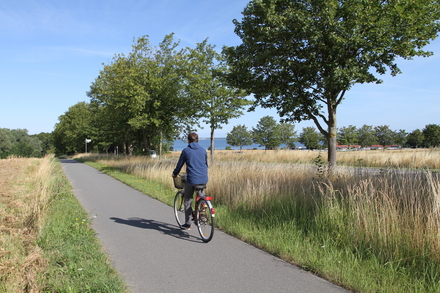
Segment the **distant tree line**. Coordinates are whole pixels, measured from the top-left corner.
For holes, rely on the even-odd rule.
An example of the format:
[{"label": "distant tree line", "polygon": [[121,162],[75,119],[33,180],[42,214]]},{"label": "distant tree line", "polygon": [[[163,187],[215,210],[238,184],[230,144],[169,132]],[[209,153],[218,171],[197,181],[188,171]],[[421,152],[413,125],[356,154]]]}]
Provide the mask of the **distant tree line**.
[{"label": "distant tree line", "polygon": [[[308,149],[323,149],[327,144],[325,136],[320,133],[313,127],[304,127],[298,136],[294,124],[285,122],[278,124],[272,116],[265,116],[259,120],[256,126],[249,131],[245,125],[237,125],[227,134],[226,141],[230,145],[242,148],[254,144],[258,144],[266,149],[274,149],[283,144],[289,149],[295,148],[295,142],[301,143]],[[377,145],[387,147],[396,145],[400,147],[410,147],[414,148],[423,147],[427,148],[440,146],[440,125],[430,124],[425,126],[422,130],[417,129],[408,134],[405,130],[391,130],[388,125],[374,126],[365,125],[359,128],[352,125],[339,128],[337,134],[337,143],[340,145],[345,145],[349,148],[355,146],[360,146],[366,148]]]},{"label": "distant tree line", "polygon": [[392,145],[396,145],[400,147],[410,147],[414,148],[423,147],[427,148],[440,146],[440,125],[434,124],[430,124],[425,126],[422,130],[418,129],[408,133],[404,130],[391,130],[388,125],[384,125],[373,127],[374,126],[364,125],[359,128],[351,125],[347,127],[342,127],[338,129],[338,134],[337,139],[339,144],[348,146],[355,145],[359,145],[362,147],[368,147],[374,145],[380,145],[384,147]]},{"label": "distant tree line", "polygon": [[41,157],[48,153],[53,151],[52,133],[42,133],[35,135],[29,135],[27,129],[14,129],[0,128],[0,158],[3,159],[9,156],[26,157]]},{"label": "distant tree line", "polygon": [[272,116],[265,116],[260,119],[256,126],[249,131],[245,125],[240,125],[234,126],[232,130],[227,134],[226,141],[228,145],[239,147],[241,151],[243,147],[254,143],[265,147],[265,149],[273,149],[278,147],[282,144],[285,144],[287,148],[295,148],[295,141],[297,140],[295,128],[292,123],[278,123]]}]

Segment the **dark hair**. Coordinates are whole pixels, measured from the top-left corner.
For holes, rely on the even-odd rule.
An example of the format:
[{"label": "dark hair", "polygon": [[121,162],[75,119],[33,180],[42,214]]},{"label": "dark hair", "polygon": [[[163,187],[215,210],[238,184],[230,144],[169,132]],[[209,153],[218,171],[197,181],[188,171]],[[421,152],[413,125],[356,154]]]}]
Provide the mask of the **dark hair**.
[{"label": "dark hair", "polygon": [[190,133],[188,136],[188,143],[194,142],[198,142],[198,134],[196,133]]}]

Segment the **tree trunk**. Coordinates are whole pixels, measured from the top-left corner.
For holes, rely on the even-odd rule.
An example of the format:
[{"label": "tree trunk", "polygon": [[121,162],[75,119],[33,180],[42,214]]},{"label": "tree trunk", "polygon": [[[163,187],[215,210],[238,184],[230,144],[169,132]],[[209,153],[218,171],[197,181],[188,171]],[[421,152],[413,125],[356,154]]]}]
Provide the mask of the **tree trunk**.
[{"label": "tree trunk", "polygon": [[151,148],[149,136],[148,136],[146,131],[145,130],[144,128],[142,131],[142,134],[144,142],[145,149],[144,153],[148,155],[150,154],[150,150]]},{"label": "tree trunk", "polygon": [[337,142],[336,138],[337,132],[336,113],[336,109],[334,107],[333,111],[329,111],[328,135],[327,140],[328,138],[328,167],[330,173],[336,166],[336,142]]},{"label": "tree trunk", "polygon": [[215,129],[213,128],[211,128],[210,142],[211,148],[210,152],[211,156],[211,163],[214,163],[214,133]]}]

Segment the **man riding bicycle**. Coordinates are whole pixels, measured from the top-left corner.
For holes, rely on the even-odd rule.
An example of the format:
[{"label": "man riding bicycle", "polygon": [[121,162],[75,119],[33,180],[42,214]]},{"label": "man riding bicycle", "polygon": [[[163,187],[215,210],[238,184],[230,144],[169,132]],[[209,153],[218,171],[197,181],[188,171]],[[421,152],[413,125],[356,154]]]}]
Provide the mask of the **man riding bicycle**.
[{"label": "man riding bicycle", "polygon": [[171,176],[176,177],[185,163],[187,176],[184,191],[185,222],[186,223],[181,228],[185,230],[191,228],[191,216],[193,211],[191,205],[194,192],[194,186],[199,185],[205,185],[208,181],[208,173],[207,154],[205,149],[198,144],[198,136],[195,132],[188,135],[188,146],[183,149],[175,169]]}]

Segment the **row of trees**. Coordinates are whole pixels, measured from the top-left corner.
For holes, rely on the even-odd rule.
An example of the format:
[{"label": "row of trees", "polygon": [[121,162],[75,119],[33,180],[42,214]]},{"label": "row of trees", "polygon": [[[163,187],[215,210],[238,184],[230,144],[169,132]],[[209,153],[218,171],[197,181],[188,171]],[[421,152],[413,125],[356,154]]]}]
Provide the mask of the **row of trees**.
[{"label": "row of trees", "polygon": [[[163,140],[170,140],[177,135],[188,131],[203,121],[211,128],[211,150],[214,149],[214,130],[219,128],[231,118],[241,115],[243,107],[249,102],[243,97],[253,95],[254,99],[253,107],[275,108],[284,121],[312,120],[327,142],[329,167],[336,166],[337,118],[337,108],[355,83],[381,83],[379,76],[389,71],[393,76],[401,72],[395,61],[420,56],[426,57],[433,54],[422,49],[440,32],[440,3],[436,0],[390,1],[329,0],[309,1],[253,0],[244,8],[242,21],[234,20],[235,32],[243,42],[239,46],[227,47],[219,54],[205,41],[192,48],[179,49],[169,34],[157,48],[151,47],[147,37],[139,38],[128,55],[117,55],[110,64],[105,66],[93,83],[88,94],[91,100],[90,107],[94,115],[91,128],[81,130],[85,133],[79,142],[89,137],[103,150],[119,144],[127,151],[131,148],[150,150],[158,147]],[[75,120],[67,112],[60,120],[56,130],[58,144],[71,152],[66,134],[71,135],[64,121]]]},{"label": "row of trees", "polygon": [[261,118],[256,126],[250,132],[245,125],[240,125],[234,126],[230,133],[227,134],[226,140],[229,145],[240,147],[241,151],[243,146],[246,146],[255,143],[265,147],[265,149],[273,149],[278,147],[282,144],[285,144],[289,148],[295,148],[296,135],[295,126],[291,123],[278,123],[272,116],[266,116]]},{"label": "row of trees", "polygon": [[0,158],[5,158],[9,156],[28,157],[41,157],[49,152],[53,151],[53,147],[52,136],[50,133],[41,133],[33,136],[29,135],[27,129],[14,129],[0,128]]},{"label": "row of trees", "polygon": [[338,131],[338,143],[345,145],[358,145],[365,147],[378,144],[384,146],[393,145],[397,145],[405,147],[411,147],[415,148],[422,147],[440,147],[440,125],[434,124],[430,124],[425,126],[422,130],[418,129],[408,133],[404,130],[393,131],[387,125],[377,126],[376,127],[365,125],[359,128],[351,125],[347,127],[341,127]]},{"label": "row of trees", "polygon": [[91,139],[91,146],[107,153],[116,148],[127,153],[132,151],[149,153],[150,150],[160,150],[163,141],[172,141],[178,136],[189,132],[204,123],[210,127],[212,149],[214,149],[214,130],[219,129],[231,119],[241,116],[243,110],[249,103],[244,92],[226,84],[224,76],[229,70],[222,55],[216,51],[206,40],[192,48],[178,49],[179,43],[174,41],[172,34],[166,36],[158,47],[151,46],[146,35],[135,41],[131,52],[126,56],[122,54],[116,55],[110,64],[104,66],[90,88],[88,95],[90,102],[82,102],[70,107],[65,114],[60,116],[54,132],[55,145],[58,153],[71,153],[83,151],[85,138]]},{"label": "row of trees", "polygon": [[[282,144],[291,149],[295,147],[295,142],[299,142],[304,145],[307,149],[322,149],[326,147],[327,143],[325,137],[313,127],[304,127],[298,136],[294,124],[286,122],[278,123],[272,116],[265,116],[259,120],[256,126],[249,131],[245,125],[236,125],[227,135],[226,141],[230,145],[240,147],[240,151],[243,147],[254,143],[269,149],[277,148]],[[394,131],[390,129],[387,125],[376,126],[364,125],[359,128],[352,125],[339,128],[337,134],[337,143],[348,147],[356,145],[366,148],[375,145],[380,145],[384,146],[397,145],[401,147],[440,147],[440,125],[434,124],[430,124],[425,126],[422,130],[417,129],[409,133],[402,129]]]}]

